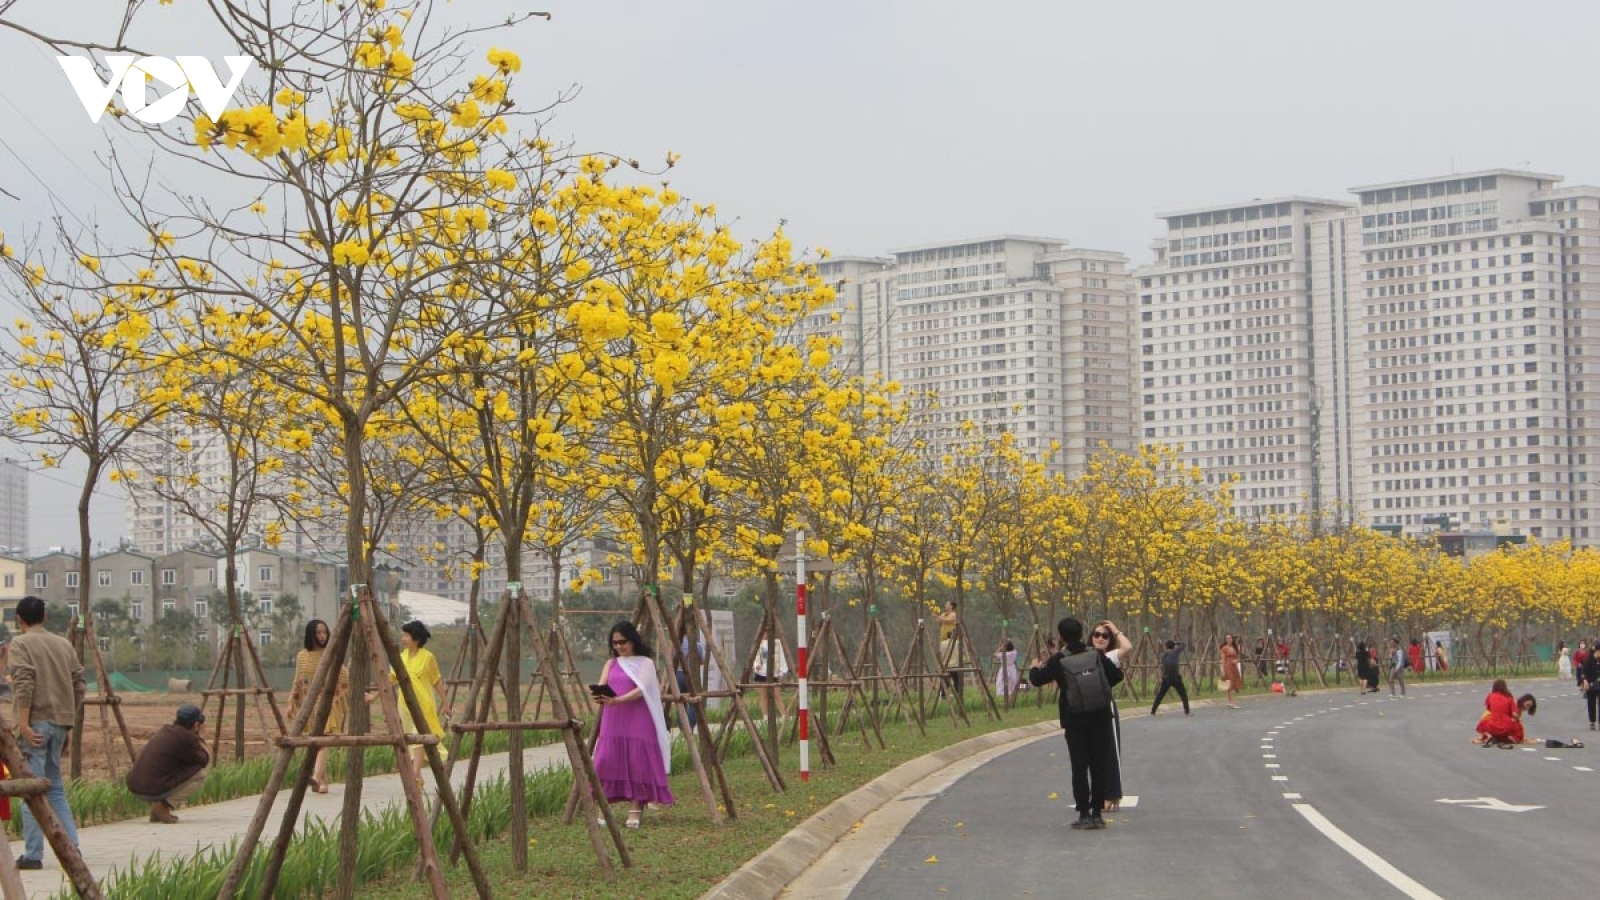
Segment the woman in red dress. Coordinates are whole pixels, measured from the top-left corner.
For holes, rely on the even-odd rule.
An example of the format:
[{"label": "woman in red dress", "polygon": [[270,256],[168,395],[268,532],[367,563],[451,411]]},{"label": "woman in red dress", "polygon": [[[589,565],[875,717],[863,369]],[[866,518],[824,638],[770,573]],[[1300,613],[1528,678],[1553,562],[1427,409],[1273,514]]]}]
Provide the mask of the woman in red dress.
[{"label": "woman in red dress", "polygon": [[1496,679],[1485,701],[1486,711],[1477,724],[1478,735],[1473,742],[1485,745],[1493,744],[1503,746],[1509,746],[1521,743],[1525,736],[1516,699],[1511,693],[1504,679]]}]

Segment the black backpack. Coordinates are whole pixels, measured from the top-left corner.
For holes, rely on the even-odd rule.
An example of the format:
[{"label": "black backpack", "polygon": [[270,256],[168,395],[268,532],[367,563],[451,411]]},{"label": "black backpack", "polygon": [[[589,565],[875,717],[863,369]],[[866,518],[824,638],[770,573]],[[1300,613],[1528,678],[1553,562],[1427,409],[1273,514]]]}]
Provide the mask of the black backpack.
[{"label": "black backpack", "polygon": [[1076,654],[1064,655],[1061,660],[1067,708],[1068,712],[1076,714],[1101,712],[1109,709],[1111,702],[1111,687],[1102,667],[1100,652],[1093,650],[1087,650]]}]

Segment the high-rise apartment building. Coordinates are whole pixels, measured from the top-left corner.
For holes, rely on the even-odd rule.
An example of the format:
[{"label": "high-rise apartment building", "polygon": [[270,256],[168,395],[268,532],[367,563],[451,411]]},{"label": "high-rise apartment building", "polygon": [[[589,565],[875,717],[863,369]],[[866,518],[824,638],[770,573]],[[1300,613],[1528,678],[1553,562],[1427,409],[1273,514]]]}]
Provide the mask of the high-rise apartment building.
[{"label": "high-rise apartment building", "polygon": [[1356,187],[1357,203],[1287,197],[1169,214],[1155,263],[1138,270],[1143,440],[1183,446],[1183,455],[1216,479],[1235,478],[1235,511],[1249,520],[1276,514],[1316,513],[1419,532],[1435,527],[1492,528],[1505,533],[1594,544],[1600,536],[1589,516],[1589,453],[1600,433],[1589,413],[1599,401],[1591,361],[1600,351],[1600,275],[1600,187],[1559,187],[1559,176],[1502,169]]},{"label": "high-rise apartment building", "polygon": [[1588,451],[1597,433],[1585,414],[1595,400],[1583,366],[1600,348],[1596,298],[1578,279],[1600,261],[1600,247],[1584,247],[1600,225],[1600,197],[1594,188],[1558,189],[1559,176],[1503,169],[1354,188],[1361,199],[1363,335],[1367,363],[1357,385],[1366,405],[1352,442],[1370,483],[1369,521],[1412,527],[1446,519],[1541,538],[1593,541],[1588,508]]},{"label": "high-rise apartment building", "polygon": [[840,345],[833,354],[835,367],[847,375],[870,381],[876,378],[889,379],[892,351],[892,338],[889,327],[893,289],[893,261],[885,258],[853,257],[832,257],[817,263],[819,277],[836,289],[835,301],[827,307],[813,312],[799,326],[802,334],[836,338]]},{"label": "high-rise apartment building", "polygon": [[1346,214],[1351,204],[1306,197],[1287,197],[1162,214],[1168,229],[1165,240],[1154,246],[1157,262],[1138,271],[1140,415],[1143,442],[1180,446],[1184,460],[1199,466],[1213,483],[1233,477],[1235,512],[1247,519],[1302,512],[1325,491],[1317,444],[1319,379],[1333,374],[1312,360],[1314,273],[1308,223],[1315,218]]},{"label": "high-rise apartment building", "polygon": [[1126,452],[1135,446],[1126,374],[1131,358],[1128,317],[1129,287],[1126,257],[1116,252],[1075,249],[1058,239],[1006,235],[896,249],[889,320],[891,340],[890,374],[920,409],[929,438],[935,442],[960,440],[969,422],[985,438],[1011,432],[1022,449],[1048,459],[1057,471],[1080,471],[1087,456],[1103,444]]},{"label": "high-rise apartment building", "polygon": [[24,555],[28,552],[29,486],[30,473],[20,462],[4,458],[0,463],[0,553],[8,552],[15,555]]}]

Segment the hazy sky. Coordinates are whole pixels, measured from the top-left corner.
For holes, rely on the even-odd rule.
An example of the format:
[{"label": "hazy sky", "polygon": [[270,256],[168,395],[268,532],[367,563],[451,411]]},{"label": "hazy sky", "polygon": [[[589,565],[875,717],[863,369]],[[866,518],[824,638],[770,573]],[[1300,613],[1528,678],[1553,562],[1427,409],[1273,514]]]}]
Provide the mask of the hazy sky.
[{"label": "hazy sky", "polygon": [[[1343,197],[1351,185],[1494,167],[1528,167],[1584,183],[1600,182],[1600,120],[1590,114],[1593,36],[1600,33],[1600,4],[1534,2],[1511,6],[1479,0],[1353,0],[1324,4],[1285,2],[847,2],[655,2],[456,0],[444,12],[457,20],[490,23],[515,10],[548,9],[554,16],[489,40],[520,52],[525,66],[514,91],[524,107],[539,105],[570,85],[582,90],[550,123],[553,135],[650,162],[673,150],[683,158],[669,178],[687,196],[714,203],[748,235],[765,233],[783,219],[797,244],[864,256],[921,242],[1007,232],[1062,237],[1076,245],[1122,251],[1141,264],[1161,231],[1156,211],[1286,194]],[[100,162],[110,139],[131,151],[137,140],[110,127],[90,125],[53,58],[0,30],[8,77],[0,91],[0,185],[20,199],[0,198],[0,230],[14,235],[49,218],[51,192],[84,222],[118,218]],[[178,0],[170,7],[146,4],[144,44],[167,54],[232,52],[202,25],[202,0]],[[73,491],[60,483],[34,482],[34,547],[74,543]],[[90,23],[121,8],[110,0],[20,0],[10,15],[29,24]],[[123,532],[119,502],[98,504],[96,532],[110,544]]]}]

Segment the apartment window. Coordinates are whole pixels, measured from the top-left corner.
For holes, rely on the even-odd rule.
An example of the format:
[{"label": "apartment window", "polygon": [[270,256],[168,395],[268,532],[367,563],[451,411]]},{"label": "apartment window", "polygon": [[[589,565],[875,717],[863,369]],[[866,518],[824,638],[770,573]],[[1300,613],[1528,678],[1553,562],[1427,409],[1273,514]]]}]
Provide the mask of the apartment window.
[{"label": "apartment window", "polygon": [[111,572],[108,570],[99,570],[97,573],[97,584],[102,587],[109,587],[112,582]]},{"label": "apartment window", "polygon": [[130,604],[130,619],[135,622],[142,622],[144,619],[144,602],[141,600],[133,600]]},{"label": "apartment window", "polygon": [[66,586],[69,588],[75,588],[79,587],[80,578],[79,577],[80,573],[77,571],[70,571],[66,573]]},{"label": "apartment window", "polygon": [[272,568],[267,566],[258,567],[258,581],[262,583],[270,583],[273,579],[273,575]]},{"label": "apartment window", "polygon": [[164,586],[175,586],[177,582],[177,574],[175,569],[163,569],[161,575],[161,584]]},{"label": "apartment window", "polygon": [[46,589],[48,586],[48,573],[40,572],[34,574],[34,585],[35,589]]},{"label": "apartment window", "polygon": [[145,572],[140,569],[130,570],[130,585],[141,586],[145,585]]},{"label": "apartment window", "polygon": [[16,577],[14,573],[4,575],[4,586],[7,588],[15,588]]},{"label": "apartment window", "polygon": [[80,608],[78,602],[72,601],[67,603],[67,608],[70,618],[77,618],[80,613]]},{"label": "apartment window", "polygon": [[261,631],[259,634],[258,646],[263,649],[267,647],[271,644],[273,637],[272,632],[268,631]]},{"label": "apartment window", "polygon": [[162,601],[162,610],[163,616],[175,613],[176,609],[176,600],[172,598],[167,598]]}]

